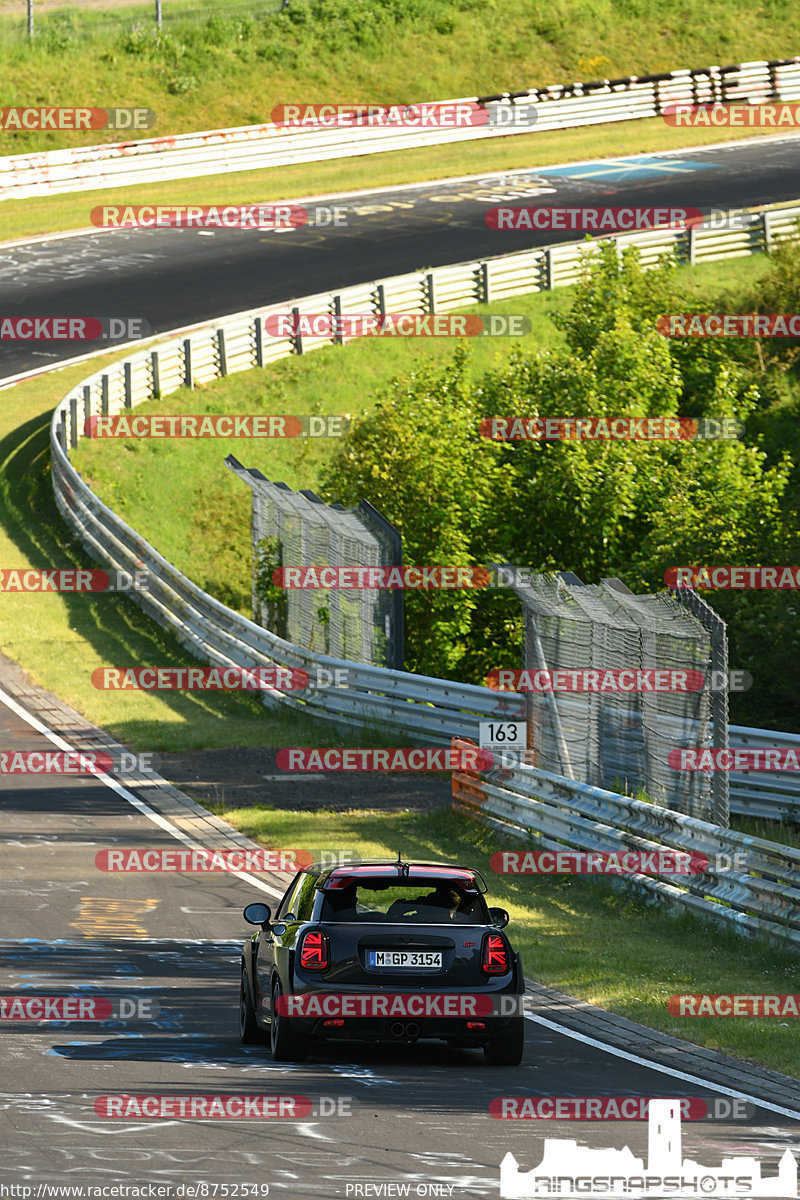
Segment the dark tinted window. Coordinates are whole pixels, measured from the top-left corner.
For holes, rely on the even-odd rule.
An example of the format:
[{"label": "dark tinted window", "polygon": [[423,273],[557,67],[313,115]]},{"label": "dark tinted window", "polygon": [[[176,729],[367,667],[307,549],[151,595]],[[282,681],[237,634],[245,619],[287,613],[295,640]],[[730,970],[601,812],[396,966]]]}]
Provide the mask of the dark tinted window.
[{"label": "dark tinted window", "polygon": [[276,917],[277,920],[284,919],[288,913],[292,913],[297,916],[297,911],[294,906],[304,879],[309,877],[303,872],[291,883],[280,904]]},{"label": "dark tinted window", "polygon": [[464,889],[459,881],[437,879],[398,883],[396,879],[386,880],[379,877],[361,877],[356,880],[352,878],[346,887],[326,890],[321,915],[322,920],[384,923],[459,924],[489,924],[489,917],[482,897],[477,891]]}]

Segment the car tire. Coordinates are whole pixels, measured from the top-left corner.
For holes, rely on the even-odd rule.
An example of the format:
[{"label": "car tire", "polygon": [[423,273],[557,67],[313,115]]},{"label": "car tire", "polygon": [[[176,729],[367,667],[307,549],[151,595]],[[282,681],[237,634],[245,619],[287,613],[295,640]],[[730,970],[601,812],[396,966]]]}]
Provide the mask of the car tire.
[{"label": "car tire", "polygon": [[254,1007],[250,996],[246,969],[242,964],[240,993],[239,1016],[239,1024],[240,1040],[242,1044],[263,1044],[265,1040],[265,1034],[258,1026]]},{"label": "car tire", "polygon": [[484,1056],[486,1064],[496,1066],[515,1066],[520,1064],[524,1051],[524,1017],[517,1017],[512,1019],[509,1029],[501,1038],[484,1045]]},{"label": "car tire", "polygon": [[291,1030],[289,1018],[279,1015],[277,1011],[277,1001],[283,994],[280,981],[276,980],[273,985],[272,996],[270,1039],[273,1060],[277,1062],[302,1062],[306,1060],[309,1051],[310,1039]]}]

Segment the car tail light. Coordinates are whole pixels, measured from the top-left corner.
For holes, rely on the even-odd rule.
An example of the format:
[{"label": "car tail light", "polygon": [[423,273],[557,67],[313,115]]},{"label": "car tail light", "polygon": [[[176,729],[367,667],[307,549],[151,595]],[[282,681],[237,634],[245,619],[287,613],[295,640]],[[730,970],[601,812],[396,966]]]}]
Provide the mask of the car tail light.
[{"label": "car tail light", "polygon": [[323,1022],[323,1027],[331,1027],[340,1028],[344,1027],[344,1019],[328,1019]]},{"label": "car tail light", "polygon": [[467,1029],[471,1030],[476,1029],[485,1029],[486,1027],[484,1022],[476,1022],[467,1022]]},{"label": "car tail light", "polygon": [[510,968],[509,954],[505,939],[498,933],[487,933],[484,938],[481,959],[481,966],[484,973],[489,974],[505,974]]},{"label": "car tail light", "polygon": [[300,948],[300,966],[307,970],[324,970],[329,967],[330,959],[329,939],[326,932],[319,930],[311,930],[304,935]]}]

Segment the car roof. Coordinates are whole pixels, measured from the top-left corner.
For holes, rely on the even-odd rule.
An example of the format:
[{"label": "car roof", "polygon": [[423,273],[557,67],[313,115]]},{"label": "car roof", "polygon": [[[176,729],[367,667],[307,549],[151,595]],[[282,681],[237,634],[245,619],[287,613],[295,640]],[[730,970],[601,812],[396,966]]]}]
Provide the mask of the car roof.
[{"label": "car roof", "polygon": [[450,864],[398,860],[385,859],[361,860],[356,863],[337,866],[314,864],[307,868],[307,873],[318,876],[316,887],[321,890],[334,890],[368,878],[395,879],[399,882],[455,883],[465,890],[486,893],[487,887],[478,869],[454,866]]}]

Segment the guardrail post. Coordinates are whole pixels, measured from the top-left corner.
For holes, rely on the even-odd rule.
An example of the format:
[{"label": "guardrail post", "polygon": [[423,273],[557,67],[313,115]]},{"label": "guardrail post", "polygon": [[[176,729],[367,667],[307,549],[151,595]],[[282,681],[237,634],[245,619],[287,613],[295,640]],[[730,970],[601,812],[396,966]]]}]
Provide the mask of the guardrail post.
[{"label": "guardrail post", "polygon": [[772,238],[771,223],[770,219],[771,215],[770,211],[764,210],[761,215],[763,245],[767,254],[771,253],[772,249]]},{"label": "guardrail post", "polygon": [[337,293],[333,297],[333,302],[334,314],[336,321],[336,326],[333,339],[334,343],[339,344],[343,344],[343,338],[341,326],[342,304],[341,295]]},{"label": "guardrail post", "polygon": [[299,355],[303,355],[303,342],[302,335],[299,331],[299,322],[300,314],[299,307],[292,307],[293,325],[297,332],[293,334],[291,339],[293,344],[294,352]]},{"label": "guardrail post", "polygon": [[160,393],[160,373],[159,352],[154,350],[150,356],[150,360],[152,383],[152,395],[155,399]]},{"label": "guardrail post", "polygon": [[[84,429],[86,428],[86,424],[90,421],[91,415],[91,389],[90,385],[83,385],[83,392],[84,424]],[[104,375],[104,381],[106,378]]]},{"label": "guardrail post", "polygon": [[378,314],[382,317],[386,315],[385,286],[381,283],[376,284],[376,301],[378,310]]},{"label": "guardrail post", "polygon": [[263,343],[262,320],[260,317],[255,317],[254,323],[255,359],[255,365],[262,368],[264,364],[263,355]]},{"label": "guardrail post", "polygon": [[487,304],[491,303],[489,263],[485,261],[480,264],[479,287],[479,302]]},{"label": "guardrail post", "polygon": [[217,339],[219,362],[219,367],[220,377],[225,377],[227,373],[225,334],[224,330],[221,326],[217,331]]},{"label": "guardrail post", "polygon": [[436,305],[435,282],[433,271],[426,274],[426,287],[428,306],[427,312],[434,314],[436,310]]},{"label": "guardrail post", "polygon": [[697,229],[693,224],[687,231],[688,238],[687,247],[688,261],[690,265],[694,265],[696,261],[696,243]]},{"label": "guardrail post", "polygon": [[[124,364],[124,408],[131,408],[133,404],[132,369],[132,365],[128,360]],[[106,408],[102,411],[107,412],[108,398],[107,385],[104,392]],[[108,377],[104,375],[104,383],[106,383]]]},{"label": "guardrail post", "polygon": [[66,426],[66,417],[64,410],[62,409],[57,427],[57,435],[60,446],[66,455],[67,451]]},{"label": "guardrail post", "polygon": [[77,433],[77,405],[78,399],[76,395],[71,395],[69,404],[70,410],[70,444],[71,448],[76,448],[78,442]]},{"label": "guardrail post", "polygon": [[183,340],[184,356],[184,385],[188,388],[193,388],[192,359],[191,339],[187,338]]},{"label": "guardrail post", "polygon": [[553,251],[551,247],[544,250],[544,272],[545,270],[544,286],[545,290],[552,290],[554,286],[553,279]]}]

